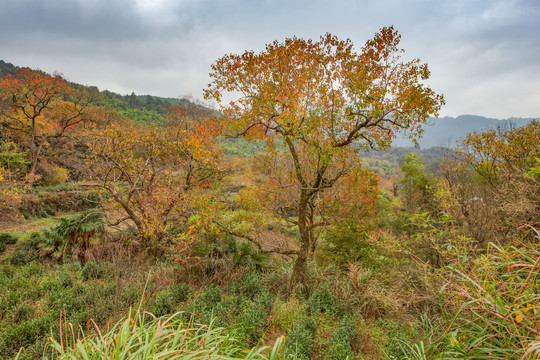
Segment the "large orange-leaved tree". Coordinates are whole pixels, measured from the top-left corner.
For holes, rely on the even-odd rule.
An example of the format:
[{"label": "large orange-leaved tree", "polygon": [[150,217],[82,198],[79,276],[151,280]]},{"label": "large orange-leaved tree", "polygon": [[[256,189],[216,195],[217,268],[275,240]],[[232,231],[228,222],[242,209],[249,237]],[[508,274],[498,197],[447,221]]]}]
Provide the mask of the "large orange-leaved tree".
[{"label": "large orange-leaved tree", "polygon": [[286,148],[293,175],[286,191],[293,189],[296,198],[294,214],[299,231],[300,248],[294,267],[292,283],[304,281],[307,259],[314,246],[317,228],[326,225],[317,218],[316,211],[322,193],[333,187],[355,167],[357,149],[387,149],[398,132],[406,129],[409,136],[413,138],[421,132],[421,126],[430,116],[437,115],[444,98],[422,83],[431,76],[427,66],[417,59],[405,61],[399,57],[403,50],[399,48],[400,36],[391,26],[382,29],[357,52],[351,40],[342,40],[327,33],[317,41],[292,37],[281,43],[276,41],[270,44],[261,52],[247,51],[240,55],[228,54],[212,65],[211,82],[205,92],[205,98],[217,101],[220,106],[221,120],[228,134],[255,140],[264,140],[271,144],[280,143]]}]

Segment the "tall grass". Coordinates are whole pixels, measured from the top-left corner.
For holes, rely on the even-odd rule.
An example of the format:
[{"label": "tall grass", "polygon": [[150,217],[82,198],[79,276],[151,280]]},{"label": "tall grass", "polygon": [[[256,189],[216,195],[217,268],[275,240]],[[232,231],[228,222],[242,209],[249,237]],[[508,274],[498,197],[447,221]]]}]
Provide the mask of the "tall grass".
[{"label": "tall grass", "polygon": [[271,360],[279,360],[282,343],[282,338],[278,339],[272,348],[264,346],[257,346],[251,349],[242,347],[236,339],[223,328],[215,327],[211,324],[183,323],[181,313],[158,318],[148,313],[138,313],[133,316],[129,315],[126,319],[119,322],[110,330],[104,333],[93,323],[97,335],[76,338],[72,326],[64,319],[61,327],[61,331],[58,337],[49,339],[50,347],[50,359],[59,360],[77,359],[94,360],[147,360],[170,359],[209,359],[232,360],[236,359]]},{"label": "tall grass", "polygon": [[420,353],[418,344],[411,352],[411,359],[487,359],[492,360],[531,359],[540,359],[540,234],[536,233],[537,242],[500,246],[492,244],[485,254],[477,257],[471,264],[456,263],[441,271],[446,283],[441,290],[440,303],[441,311],[446,318],[441,327],[433,333],[439,338]]}]

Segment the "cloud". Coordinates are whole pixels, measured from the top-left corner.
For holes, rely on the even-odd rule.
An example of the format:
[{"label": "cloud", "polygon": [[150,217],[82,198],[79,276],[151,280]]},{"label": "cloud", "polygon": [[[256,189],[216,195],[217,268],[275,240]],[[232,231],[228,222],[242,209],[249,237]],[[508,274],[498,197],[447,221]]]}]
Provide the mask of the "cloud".
[{"label": "cloud", "polygon": [[419,57],[430,65],[432,77],[429,83],[435,91],[444,93],[448,101],[442,113],[453,116],[466,113],[495,117],[539,115],[540,67],[538,60],[540,53],[540,3],[535,0],[456,0],[452,1],[418,0],[382,0],[377,2],[336,0],[331,2],[319,0],[84,0],[0,0],[0,36],[3,60],[23,66],[38,67],[46,71],[61,71],[72,80],[119,92],[174,96],[191,93],[199,98],[207,82],[211,64],[224,54],[263,49],[266,43],[292,36],[316,38],[327,32],[352,39],[359,48],[383,26],[394,25],[404,37],[402,43],[408,57]]}]

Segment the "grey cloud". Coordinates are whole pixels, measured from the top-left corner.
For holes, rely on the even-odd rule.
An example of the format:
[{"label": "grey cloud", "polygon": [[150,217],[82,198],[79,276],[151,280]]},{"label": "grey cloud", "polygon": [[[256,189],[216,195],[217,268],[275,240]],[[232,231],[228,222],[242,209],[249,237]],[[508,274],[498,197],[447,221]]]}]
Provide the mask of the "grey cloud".
[{"label": "grey cloud", "polygon": [[321,0],[96,0],[0,0],[0,41],[2,45],[0,58],[24,66],[39,67],[46,71],[60,70],[73,80],[124,93],[135,92],[166,96],[176,96],[189,93],[199,96],[207,83],[211,63],[226,53],[240,53],[247,49],[262,50],[266,43],[292,36],[317,38],[326,32],[352,39],[359,49],[381,26],[393,25],[402,33],[406,57],[419,57],[430,65],[432,77],[429,83],[436,91],[444,93],[448,101],[442,115],[470,113],[494,117],[540,115],[539,97],[540,91],[540,26],[540,3],[536,0],[438,0],[327,1]]}]

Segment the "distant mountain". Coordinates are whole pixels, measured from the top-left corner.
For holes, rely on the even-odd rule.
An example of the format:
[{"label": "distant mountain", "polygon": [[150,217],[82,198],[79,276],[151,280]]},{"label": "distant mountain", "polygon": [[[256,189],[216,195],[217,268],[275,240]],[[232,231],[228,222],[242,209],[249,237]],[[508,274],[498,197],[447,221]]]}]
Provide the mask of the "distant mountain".
[{"label": "distant mountain", "polygon": [[[437,146],[450,147],[456,144],[459,139],[463,138],[469,133],[473,131],[480,131],[499,126],[508,126],[512,124],[516,126],[522,126],[530,122],[532,118],[511,118],[503,120],[472,115],[462,115],[455,118],[451,117],[437,118],[430,118],[429,122],[424,127],[424,133],[422,138],[418,140],[420,147],[424,149]],[[410,139],[397,138],[393,143],[394,146],[407,147],[414,146]]]}]

